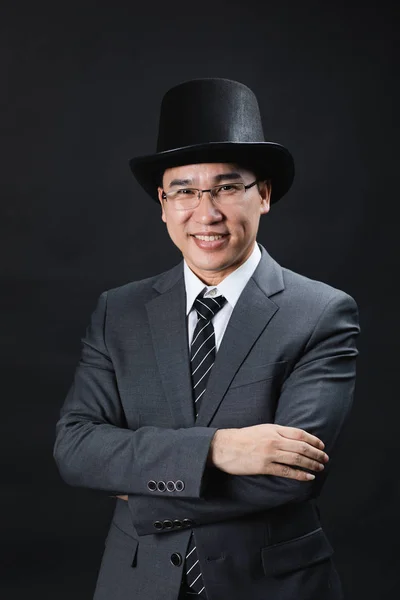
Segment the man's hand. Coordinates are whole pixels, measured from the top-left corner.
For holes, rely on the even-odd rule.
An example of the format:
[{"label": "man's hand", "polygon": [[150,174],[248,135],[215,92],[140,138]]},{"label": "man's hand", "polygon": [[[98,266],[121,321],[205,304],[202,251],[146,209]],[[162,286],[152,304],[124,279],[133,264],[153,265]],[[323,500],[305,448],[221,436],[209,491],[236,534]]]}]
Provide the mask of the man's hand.
[{"label": "man's hand", "polygon": [[213,466],[227,473],[235,475],[273,475],[302,481],[313,480],[315,476],[299,469],[303,468],[318,472],[323,470],[325,464],[329,459],[328,455],[323,451],[324,445],[320,439],[298,428],[282,426],[274,424],[263,424],[244,428],[218,429],[212,440],[208,460],[208,465]]}]

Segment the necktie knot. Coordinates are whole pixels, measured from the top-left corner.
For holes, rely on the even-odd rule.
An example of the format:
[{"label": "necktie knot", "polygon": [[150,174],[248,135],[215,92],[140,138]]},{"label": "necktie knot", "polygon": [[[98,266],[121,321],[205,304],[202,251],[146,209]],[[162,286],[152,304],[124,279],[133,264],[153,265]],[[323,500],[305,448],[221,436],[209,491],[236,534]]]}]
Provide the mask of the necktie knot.
[{"label": "necktie knot", "polygon": [[227,301],[225,297],[221,295],[216,297],[203,297],[201,293],[194,301],[194,307],[198,315],[198,319],[210,320],[214,317],[217,312],[222,308]]}]

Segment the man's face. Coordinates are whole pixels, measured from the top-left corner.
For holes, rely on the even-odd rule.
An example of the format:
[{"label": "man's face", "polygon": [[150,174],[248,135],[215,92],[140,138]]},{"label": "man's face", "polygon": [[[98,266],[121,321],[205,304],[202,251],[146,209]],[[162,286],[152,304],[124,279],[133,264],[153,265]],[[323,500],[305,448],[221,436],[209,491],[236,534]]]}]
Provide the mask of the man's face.
[{"label": "man's face", "polygon": [[[162,198],[163,191],[167,193],[176,189],[188,187],[206,189],[226,183],[241,182],[247,185],[256,179],[255,174],[232,163],[205,163],[182,166],[168,169],[163,174],[163,188],[158,187],[158,194],[162,209],[162,219],[166,224],[171,239],[180,250],[188,265],[195,274],[208,285],[216,285],[237,268],[249,257],[254,247],[261,214],[268,213],[270,206],[270,187],[266,182],[261,182],[245,191],[240,199],[229,205],[220,206],[211,197],[209,193],[203,193],[199,206],[193,209],[176,210],[171,202]],[[217,240],[202,239],[198,236],[217,236]]]}]

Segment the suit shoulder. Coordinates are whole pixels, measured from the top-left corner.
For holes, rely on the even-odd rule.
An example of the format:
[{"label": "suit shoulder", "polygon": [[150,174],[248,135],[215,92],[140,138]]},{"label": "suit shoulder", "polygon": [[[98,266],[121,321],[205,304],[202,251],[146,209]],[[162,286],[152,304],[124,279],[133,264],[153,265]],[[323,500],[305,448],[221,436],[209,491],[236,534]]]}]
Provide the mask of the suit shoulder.
[{"label": "suit shoulder", "polygon": [[181,265],[177,265],[170,270],[139,280],[131,281],[116,287],[108,289],[102,293],[107,297],[108,303],[119,306],[129,303],[130,306],[136,305],[142,305],[157,295],[157,291],[163,287],[172,285],[179,280],[183,271]]},{"label": "suit shoulder", "polygon": [[333,301],[342,302],[346,302],[356,306],[356,302],[352,296],[346,292],[319,280],[312,279],[289,269],[282,267],[282,271],[286,289],[290,291],[292,296],[303,302],[306,300],[310,301],[313,305],[325,306]]},{"label": "suit shoulder", "polygon": [[139,280],[130,281],[122,285],[107,289],[105,291],[109,297],[122,297],[132,295],[146,291],[151,289],[156,282],[160,276],[160,275],[155,275]]}]

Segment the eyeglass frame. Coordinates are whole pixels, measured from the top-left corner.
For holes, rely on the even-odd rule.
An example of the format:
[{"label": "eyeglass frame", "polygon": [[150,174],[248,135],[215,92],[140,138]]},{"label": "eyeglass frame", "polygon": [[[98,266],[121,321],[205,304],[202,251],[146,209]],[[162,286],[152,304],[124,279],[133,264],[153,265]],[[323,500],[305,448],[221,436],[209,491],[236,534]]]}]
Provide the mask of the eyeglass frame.
[{"label": "eyeglass frame", "polygon": [[[194,209],[198,207],[200,203],[203,193],[208,192],[213,200],[218,203],[218,199],[214,195],[213,190],[223,187],[226,185],[231,185],[238,184],[243,185],[243,191],[246,192],[250,188],[257,184],[260,180],[257,179],[251,183],[246,185],[241,182],[235,182],[216,185],[211,188],[207,189],[201,189],[187,186],[187,187],[180,188],[176,191],[179,191],[179,189],[188,189],[193,190],[198,192],[197,198],[198,202],[195,206],[189,208]],[[163,189],[162,194],[162,199],[168,200],[168,195],[171,192],[165,192]],[[173,189],[172,192],[175,192]]]}]

